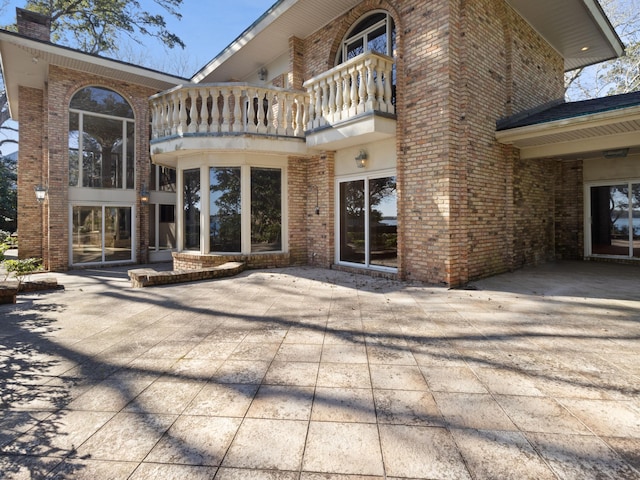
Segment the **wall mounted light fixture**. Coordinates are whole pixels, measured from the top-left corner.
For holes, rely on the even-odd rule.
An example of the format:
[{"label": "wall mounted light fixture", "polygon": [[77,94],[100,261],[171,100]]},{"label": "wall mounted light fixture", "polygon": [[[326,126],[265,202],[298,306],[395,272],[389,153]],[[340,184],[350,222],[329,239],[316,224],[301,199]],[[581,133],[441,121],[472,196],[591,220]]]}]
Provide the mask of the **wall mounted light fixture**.
[{"label": "wall mounted light fixture", "polygon": [[368,156],[367,152],[365,150],[361,150],[355,158],[355,160],[357,168],[364,168],[366,165],[366,163]]},{"label": "wall mounted light fixture", "polygon": [[148,190],[147,189],[146,184],[143,184],[140,193],[140,201],[142,205],[146,205],[149,203],[150,195]]},{"label": "wall mounted light fixture", "polygon": [[268,72],[266,68],[265,67],[261,67],[258,71],[257,73],[258,75],[258,79],[261,81],[265,81],[267,77]]},{"label": "wall mounted light fixture", "polygon": [[47,187],[39,184],[35,186],[34,187],[35,194],[37,202],[39,203],[43,203],[46,197],[48,191]]}]

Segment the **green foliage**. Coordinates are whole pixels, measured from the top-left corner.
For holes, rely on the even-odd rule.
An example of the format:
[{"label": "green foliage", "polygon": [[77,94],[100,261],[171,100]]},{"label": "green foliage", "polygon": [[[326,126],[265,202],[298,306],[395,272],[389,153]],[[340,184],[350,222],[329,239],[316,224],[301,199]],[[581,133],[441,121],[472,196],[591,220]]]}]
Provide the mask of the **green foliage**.
[{"label": "green foliage", "polygon": [[[16,227],[17,209],[17,184],[16,161],[8,157],[0,157],[0,230],[15,231]],[[4,242],[6,239],[0,237],[0,241]]]},{"label": "green foliage", "polygon": [[[51,19],[52,42],[73,47],[92,54],[107,53],[116,53],[119,48],[119,35],[124,34],[139,42],[139,35],[157,37],[167,48],[182,47],[186,46],[179,37],[168,30],[164,16],[144,9],[138,0],[27,0],[25,9],[48,15]],[[183,0],[154,0],[154,3],[170,15],[180,19],[181,15],[179,11]]]},{"label": "green foliage", "polygon": [[6,272],[5,281],[12,273],[18,282],[18,290],[20,287],[25,277],[40,270],[42,262],[42,260],[38,258],[29,258],[25,259],[9,260],[4,260],[3,263]]}]

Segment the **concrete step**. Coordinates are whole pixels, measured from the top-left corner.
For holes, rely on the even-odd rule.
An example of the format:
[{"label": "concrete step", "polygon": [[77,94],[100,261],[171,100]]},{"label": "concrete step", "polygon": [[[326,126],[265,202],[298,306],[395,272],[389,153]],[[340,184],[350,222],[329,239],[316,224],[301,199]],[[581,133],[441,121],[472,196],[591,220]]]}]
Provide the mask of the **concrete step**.
[{"label": "concrete step", "polygon": [[128,275],[131,281],[132,287],[137,288],[159,285],[163,285],[196,281],[234,276],[244,271],[246,267],[246,263],[242,262],[228,262],[218,266],[194,270],[184,270],[156,271],[151,268],[134,269],[128,271]]}]

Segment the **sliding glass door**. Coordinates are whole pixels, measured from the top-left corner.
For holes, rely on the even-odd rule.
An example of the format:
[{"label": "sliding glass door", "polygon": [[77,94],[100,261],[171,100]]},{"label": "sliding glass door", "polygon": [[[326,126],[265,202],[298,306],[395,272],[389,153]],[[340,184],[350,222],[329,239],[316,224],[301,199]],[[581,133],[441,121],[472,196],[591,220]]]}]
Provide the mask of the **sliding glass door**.
[{"label": "sliding glass door", "polygon": [[397,269],[397,205],[396,182],[395,176],[369,177],[339,182],[339,209],[338,258],[339,262],[385,269]]},{"label": "sliding glass door", "polygon": [[591,186],[589,190],[591,223],[590,228],[590,250],[587,254],[595,255],[640,258],[640,182],[616,182],[615,184]]}]

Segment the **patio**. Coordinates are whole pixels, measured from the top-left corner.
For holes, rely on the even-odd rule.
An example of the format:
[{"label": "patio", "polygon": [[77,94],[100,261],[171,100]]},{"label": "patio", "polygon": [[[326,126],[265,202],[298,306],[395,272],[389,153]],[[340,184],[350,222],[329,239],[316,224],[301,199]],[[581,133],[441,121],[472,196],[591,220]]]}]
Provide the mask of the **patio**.
[{"label": "patio", "polygon": [[404,283],[322,269],[296,268],[246,271],[237,277],[142,289],[131,289],[126,267],[52,274],[66,290],[18,295],[17,305],[0,305],[0,392],[0,479],[72,478],[77,479],[360,479],[544,479],[640,479],[640,271],[637,267],[584,262],[553,264],[484,279],[467,291]]}]

